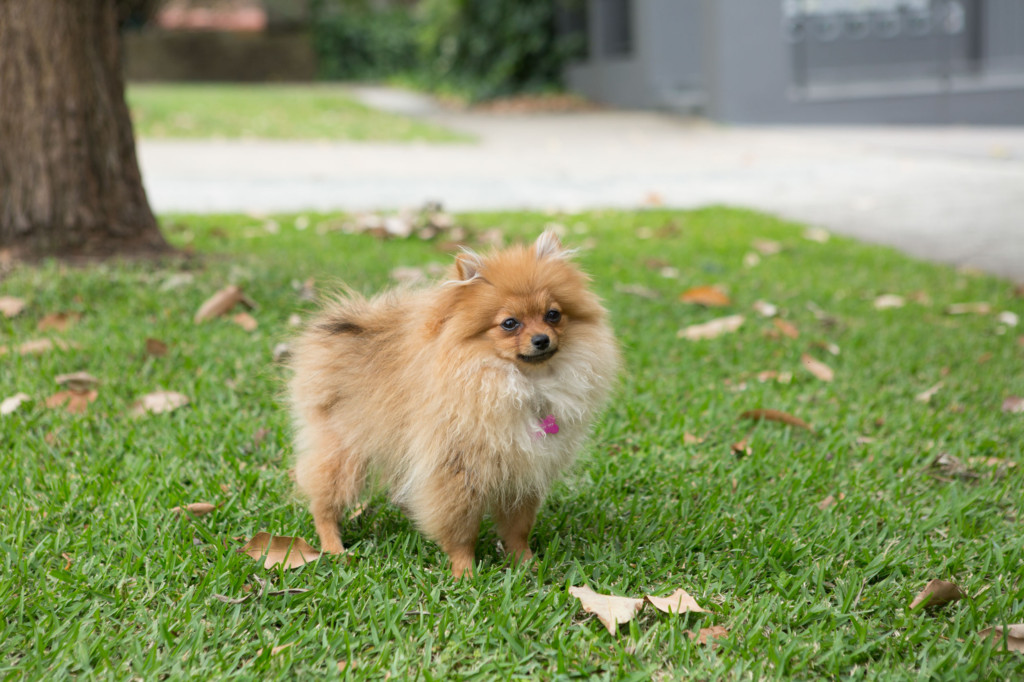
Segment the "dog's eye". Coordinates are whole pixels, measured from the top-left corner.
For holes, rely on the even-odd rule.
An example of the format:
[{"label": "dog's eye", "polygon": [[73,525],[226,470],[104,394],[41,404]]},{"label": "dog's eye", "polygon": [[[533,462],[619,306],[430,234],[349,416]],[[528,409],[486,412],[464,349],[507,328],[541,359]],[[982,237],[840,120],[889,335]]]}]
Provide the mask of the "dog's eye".
[{"label": "dog's eye", "polygon": [[549,323],[554,324],[558,323],[561,319],[562,315],[558,310],[552,309],[547,312],[545,316],[545,320]]},{"label": "dog's eye", "polygon": [[500,325],[503,330],[509,331],[513,331],[518,328],[520,324],[518,320],[510,317],[502,321]]}]

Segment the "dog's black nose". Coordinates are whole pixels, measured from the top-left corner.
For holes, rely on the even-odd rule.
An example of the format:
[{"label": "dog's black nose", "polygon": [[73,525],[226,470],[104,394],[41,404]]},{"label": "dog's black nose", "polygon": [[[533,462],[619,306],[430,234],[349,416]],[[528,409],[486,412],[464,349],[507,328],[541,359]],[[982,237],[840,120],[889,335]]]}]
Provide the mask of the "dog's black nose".
[{"label": "dog's black nose", "polygon": [[537,334],[531,337],[531,342],[534,348],[542,351],[547,349],[550,344],[550,339],[548,335],[544,334]]}]

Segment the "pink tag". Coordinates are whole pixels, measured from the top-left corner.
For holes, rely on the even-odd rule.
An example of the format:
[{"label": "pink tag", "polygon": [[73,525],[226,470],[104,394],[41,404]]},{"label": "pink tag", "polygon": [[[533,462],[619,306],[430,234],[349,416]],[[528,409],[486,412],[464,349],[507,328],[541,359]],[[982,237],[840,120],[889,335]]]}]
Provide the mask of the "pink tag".
[{"label": "pink tag", "polygon": [[553,435],[559,433],[559,427],[554,415],[548,415],[541,421],[541,427],[544,434],[549,434]]}]

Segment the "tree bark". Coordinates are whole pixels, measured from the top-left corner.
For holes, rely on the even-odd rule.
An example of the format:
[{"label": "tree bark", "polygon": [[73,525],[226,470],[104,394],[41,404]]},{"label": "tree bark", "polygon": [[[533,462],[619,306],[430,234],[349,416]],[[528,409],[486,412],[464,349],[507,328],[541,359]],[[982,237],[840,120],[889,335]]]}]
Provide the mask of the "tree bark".
[{"label": "tree bark", "polygon": [[116,0],[0,0],[0,246],[26,257],[45,255],[103,257],[122,254],[151,255],[169,250],[146,199],[136,156],[132,126],[125,100]]}]

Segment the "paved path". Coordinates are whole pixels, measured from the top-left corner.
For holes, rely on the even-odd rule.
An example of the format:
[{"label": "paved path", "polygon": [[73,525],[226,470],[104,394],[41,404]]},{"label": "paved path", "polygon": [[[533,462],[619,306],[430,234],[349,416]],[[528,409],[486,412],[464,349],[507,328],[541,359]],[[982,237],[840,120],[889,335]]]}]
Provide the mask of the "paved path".
[{"label": "paved path", "polygon": [[925,259],[976,267],[1024,282],[1024,128],[729,128],[661,114],[613,111],[547,115],[505,115],[440,111],[425,98],[369,87],[358,92],[364,101],[477,135],[479,143],[446,145],[243,141],[140,141],[139,152],[148,194],[156,212],[210,212],[392,209],[417,206],[434,199],[453,211],[480,209],[555,209],[571,211],[594,207],[643,207],[655,199],[672,208],[725,204],[765,210],[873,242],[892,245]]}]

